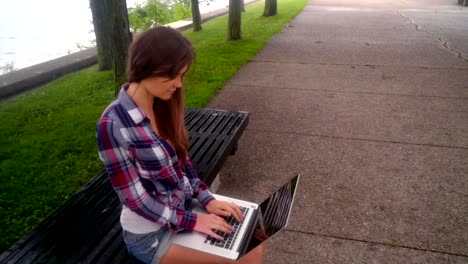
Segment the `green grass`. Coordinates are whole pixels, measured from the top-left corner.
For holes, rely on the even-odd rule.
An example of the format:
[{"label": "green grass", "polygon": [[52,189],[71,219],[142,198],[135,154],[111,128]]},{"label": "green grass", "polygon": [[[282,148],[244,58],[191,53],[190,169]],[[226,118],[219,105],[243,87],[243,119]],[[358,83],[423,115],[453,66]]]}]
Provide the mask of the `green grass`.
[{"label": "green grass", "polygon": [[[0,147],[0,231],[0,252],[4,251],[15,241],[23,236],[82,186],[104,168],[98,157],[95,139],[95,123],[104,109],[114,98],[113,77],[111,72],[98,72],[94,66],[87,69],[67,75],[42,87],[0,104]],[[202,32],[195,33],[188,30],[184,33],[193,43],[197,51],[197,61],[185,80],[186,104],[191,107],[203,107],[230,78],[262,48],[268,39],[303,9],[308,0],[278,0],[278,15],[274,17],[261,17],[264,5],[263,1],[247,6],[242,18],[243,32],[243,40],[231,42],[227,42],[227,16],[223,16],[204,23]]]}]

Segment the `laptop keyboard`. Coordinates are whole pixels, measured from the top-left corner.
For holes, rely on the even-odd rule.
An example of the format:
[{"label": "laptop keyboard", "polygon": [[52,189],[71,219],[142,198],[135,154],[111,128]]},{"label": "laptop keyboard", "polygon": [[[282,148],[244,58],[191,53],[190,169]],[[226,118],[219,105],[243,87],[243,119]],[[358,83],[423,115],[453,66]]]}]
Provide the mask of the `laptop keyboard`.
[{"label": "laptop keyboard", "polygon": [[[226,221],[226,222],[234,228],[233,232],[229,234],[218,230],[214,232],[224,238],[224,240],[218,240],[208,235],[204,243],[208,243],[212,245],[227,249],[232,249],[232,248],[240,230],[244,222],[244,221],[240,222],[240,223],[232,216],[228,217],[223,217]],[[249,208],[243,207],[241,206],[240,208],[244,216],[246,215],[249,210]]]}]

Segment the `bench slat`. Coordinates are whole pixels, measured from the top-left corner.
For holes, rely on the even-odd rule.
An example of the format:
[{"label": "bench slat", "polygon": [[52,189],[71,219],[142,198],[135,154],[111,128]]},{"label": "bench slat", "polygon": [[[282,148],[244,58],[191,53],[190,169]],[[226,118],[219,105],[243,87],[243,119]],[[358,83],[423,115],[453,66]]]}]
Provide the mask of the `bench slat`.
[{"label": "bench slat", "polygon": [[[83,260],[84,263],[110,263],[109,260],[115,258],[115,255],[119,255],[118,249],[123,247],[126,251],[125,245],[123,241],[122,234],[122,229],[119,221],[116,222],[106,237],[99,243],[97,247],[94,248]],[[117,213],[120,215],[120,209]]]},{"label": "bench slat", "polygon": [[[22,240],[18,241],[19,248],[18,248],[13,251],[18,253],[12,258],[8,260],[12,263],[15,263],[28,254],[32,257],[37,258],[30,252],[35,252],[37,255],[43,253],[44,249],[48,249],[47,245],[55,244],[55,240],[59,240],[63,239],[63,235],[68,233],[68,229],[63,227],[64,224],[73,222],[75,214],[81,212],[80,208],[83,208],[83,204],[80,204],[84,197],[94,197],[100,193],[109,193],[109,186],[101,179],[107,179],[107,175],[99,174],[97,184],[91,184],[86,186],[76,193],[73,198],[66,201],[60,208],[60,210],[55,211],[49,216],[35,229],[26,235]],[[7,252],[12,249],[11,247]],[[1,257],[0,261],[3,261]]]},{"label": "bench slat", "polygon": [[[248,113],[244,112],[234,112],[205,109],[201,112],[198,112],[196,116],[191,117],[191,122],[195,122],[198,124],[191,126],[190,135],[191,148],[189,150],[190,156],[200,178],[209,185],[211,184],[227,158],[237,147],[237,143],[242,133],[238,131],[244,131],[248,123]],[[209,139],[216,139],[215,144],[209,145],[214,142]],[[200,122],[203,118],[207,122]],[[208,146],[212,146],[212,149],[207,149]],[[192,146],[192,141],[195,144]],[[207,155],[208,152],[212,154]]]}]

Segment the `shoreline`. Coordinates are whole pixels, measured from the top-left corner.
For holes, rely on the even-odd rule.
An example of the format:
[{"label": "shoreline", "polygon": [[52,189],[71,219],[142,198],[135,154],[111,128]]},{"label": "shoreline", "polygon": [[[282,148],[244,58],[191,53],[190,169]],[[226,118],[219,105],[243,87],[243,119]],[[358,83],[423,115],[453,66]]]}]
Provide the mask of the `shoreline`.
[{"label": "shoreline", "polygon": [[[15,96],[27,91],[31,90],[60,77],[66,74],[97,64],[98,60],[96,47],[92,47],[87,49],[44,62],[7,73],[0,76],[0,101],[11,99]],[[228,13],[229,9],[227,7],[206,13],[201,15],[202,23]],[[178,21],[167,24],[166,25],[178,30],[186,30],[192,26],[192,18]],[[260,0],[245,0],[245,5],[247,5],[258,1]]]},{"label": "shoreline", "polygon": [[[95,46],[95,40],[94,27],[92,23],[92,12],[88,3],[79,1],[69,5],[65,4],[59,0],[46,0],[43,4],[54,6],[62,12],[54,12],[50,10],[45,13],[48,18],[38,21],[35,26],[39,28],[49,28],[55,24],[53,31],[49,30],[41,31],[36,30],[28,25],[14,14],[21,12],[16,4],[6,4],[5,9],[10,10],[7,15],[0,11],[0,41],[1,45],[0,56],[0,75],[7,73],[9,69],[13,68],[17,70],[35,65],[90,48]],[[199,4],[201,14],[203,14],[223,8],[228,4],[228,0],[210,0],[209,4],[205,1]],[[144,4],[144,0],[128,0],[128,9],[134,8],[138,5]],[[27,12],[28,16],[31,20],[40,19],[39,14],[32,12]],[[41,4],[35,4],[36,9],[40,8]],[[59,20],[67,22],[65,23],[56,24]],[[73,11],[74,12],[66,17],[65,14]],[[52,12],[53,16],[48,14]]]}]

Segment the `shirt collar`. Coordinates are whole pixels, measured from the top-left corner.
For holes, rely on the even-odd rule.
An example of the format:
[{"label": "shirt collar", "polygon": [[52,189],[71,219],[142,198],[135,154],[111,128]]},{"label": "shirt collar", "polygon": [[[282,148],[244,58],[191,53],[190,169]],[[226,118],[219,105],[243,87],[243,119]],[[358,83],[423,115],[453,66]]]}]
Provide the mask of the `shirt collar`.
[{"label": "shirt collar", "polygon": [[132,119],[135,124],[139,124],[141,122],[145,119],[146,115],[135,103],[130,96],[126,92],[129,87],[129,83],[124,83],[126,84],[123,84],[118,96],[118,100],[123,107],[127,112]]}]

